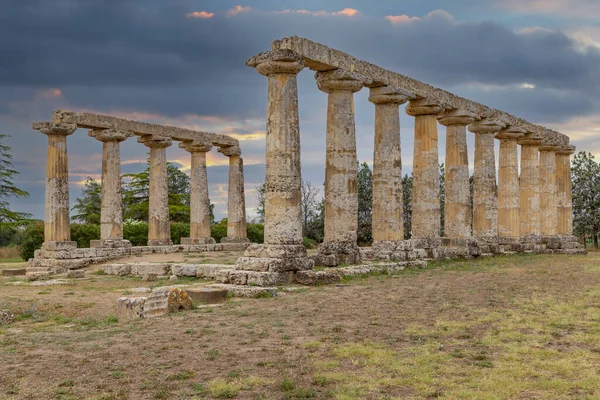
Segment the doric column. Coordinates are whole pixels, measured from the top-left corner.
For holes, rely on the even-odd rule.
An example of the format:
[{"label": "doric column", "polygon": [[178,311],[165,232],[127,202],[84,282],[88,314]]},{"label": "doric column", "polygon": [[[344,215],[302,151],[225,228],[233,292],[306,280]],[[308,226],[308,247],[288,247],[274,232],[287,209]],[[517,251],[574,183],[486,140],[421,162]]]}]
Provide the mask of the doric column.
[{"label": "doric column", "polygon": [[540,156],[540,189],[541,187],[540,200],[541,232],[542,236],[556,236],[558,231],[557,202],[556,153],[560,148],[559,146],[547,144],[543,144],[539,146]]},{"label": "doric column", "polygon": [[181,238],[181,244],[187,245],[214,244],[215,240],[211,237],[210,214],[210,204],[206,165],[206,153],[212,149],[212,145],[211,141],[201,142],[194,141],[190,142],[179,143],[179,147],[191,153],[190,188],[190,237],[186,238]]},{"label": "doric column", "polygon": [[227,216],[228,220],[227,233],[227,237],[221,239],[221,243],[248,243],[246,227],[246,218],[243,169],[243,159],[240,157],[241,153],[240,147],[231,146],[227,147],[220,147],[218,151],[229,158],[228,196],[228,211]]},{"label": "doric column", "polygon": [[77,124],[72,124],[45,122],[33,123],[33,128],[48,136],[48,147],[46,173],[45,223],[44,236],[44,250],[51,250],[76,248],[76,242],[71,242],[70,231],[70,209],[69,198],[67,142],[66,138],[77,130]]},{"label": "doric column", "polygon": [[502,238],[518,238],[520,235],[520,215],[519,206],[520,201],[518,167],[517,140],[523,136],[525,131],[518,127],[507,127],[496,134],[496,138],[500,140],[498,184],[498,235]]},{"label": "doric column", "polygon": [[496,179],[495,153],[494,146],[494,134],[500,131],[504,126],[498,121],[488,119],[484,119],[470,124],[468,129],[475,134],[475,147],[474,162],[473,185],[473,237],[484,239],[482,238],[492,239],[497,237],[498,233],[498,203]]},{"label": "doric column", "polygon": [[412,227],[412,238],[439,238],[440,228],[440,183],[439,174],[437,116],[442,110],[440,106],[427,101],[427,99],[411,100],[406,108],[407,114],[415,117],[415,126],[413,170]]},{"label": "doric column", "polygon": [[358,217],[357,162],[353,94],[363,88],[363,82],[357,74],[338,69],[333,71],[319,72],[315,74],[318,87],[321,91],[328,93],[328,102],[326,140],[325,206],[325,231],[324,242],[319,249],[319,253],[329,255],[322,263],[328,265],[351,264],[360,259],[357,243]]},{"label": "doric column", "polygon": [[123,239],[123,222],[122,199],[121,171],[120,156],[120,143],[133,135],[129,132],[120,131],[109,129],[89,130],[89,136],[101,141],[103,146],[102,159],[101,197],[100,234],[100,241],[92,240],[89,247],[127,247],[132,246],[130,242]]},{"label": "doric column", "polygon": [[469,175],[468,157],[466,135],[466,126],[475,120],[464,111],[456,110],[443,115],[438,118],[439,123],[446,126],[446,144],[445,173],[444,236],[450,238],[464,238],[471,237],[472,214],[470,200]]},{"label": "doric column", "polygon": [[408,100],[407,96],[388,86],[383,86],[370,89],[369,101],[375,104],[375,130],[373,168],[373,201],[372,234],[374,243],[385,241],[397,241],[404,240],[403,215],[403,198],[399,106]]},{"label": "doric column", "polygon": [[540,219],[540,179],[539,156],[539,148],[542,138],[534,133],[528,133],[517,141],[521,147],[521,171],[519,184],[520,188],[520,236],[539,236],[541,232]]},{"label": "doric column", "polygon": [[556,153],[556,167],[557,189],[557,194],[558,200],[557,205],[558,225],[558,235],[565,235],[569,236],[573,235],[572,202],[572,192],[571,169],[570,155],[575,152],[575,146],[569,145],[560,148]]},{"label": "doric column", "polygon": [[168,181],[166,155],[166,148],[172,145],[172,138],[161,136],[144,136],[138,138],[138,142],[150,148],[149,182],[149,223],[148,246],[168,246],[173,244],[170,235],[170,225],[168,201]]}]

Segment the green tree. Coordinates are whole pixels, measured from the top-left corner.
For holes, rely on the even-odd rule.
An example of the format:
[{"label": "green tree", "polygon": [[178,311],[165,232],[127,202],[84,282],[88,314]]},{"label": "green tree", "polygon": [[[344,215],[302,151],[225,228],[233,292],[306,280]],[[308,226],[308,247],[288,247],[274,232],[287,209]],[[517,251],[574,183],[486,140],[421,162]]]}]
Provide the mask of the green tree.
[{"label": "green tree", "polygon": [[72,210],[77,213],[71,218],[84,224],[100,224],[101,202],[101,184],[92,177],[88,177],[85,181],[81,196],[75,200],[75,204]]},{"label": "green tree", "polygon": [[257,205],[256,209],[258,222],[264,223],[265,211],[265,201],[266,187],[266,183],[264,182],[259,185],[255,187],[256,191],[257,201]]},{"label": "green tree", "polygon": [[[28,224],[32,214],[13,211],[9,209],[9,200],[13,198],[24,198],[29,197],[29,193],[19,188],[15,183],[15,179],[19,172],[14,169],[12,162],[12,148],[4,143],[6,139],[11,137],[8,135],[0,134],[0,230],[13,232],[19,228]],[[0,235],[1,239],[4,235]],[[1,246],[5,243],[0,243]]]},{"label": "green tree", "polygon": [[311,182],[302,181],[301,185],[302,201],[303,236],[308,236],[309,230],[309,225],[311,221],[315,218],[317,211],[318,202],[316,198],[319,192],[319,189],[311,184]]},{"label": "green tree", "polygon": [[369,165],[365,162],[358,165],[357,179],[358,199],[358,243],[372,243],[372,213],[373,191],[373,175]]},{"label": "green tree", "polygon": [[411,233],[412,227],[412,197],[413,177],[411,172],[411,175],[406,174],[402,179],[403,197],[403,215],[404,235],[404,239],[410,239],[412,235]]},{"label": "green tree", "polygon": [[582,151],[576,154],[572,162],[572,175],[573,213],[574,233],[580,237],[584,237],[584,245],[588,237],[592,238],[594,247],[598,249],[598,235],[600,232],[600,166],[595,160],[593,154]]},{"label": "green tree", "polygon": [[444,234],[445,214],[444,216],[445,208],[445,168],[443,163],[439,164],[440,182],[440,236],[443,238]]}]

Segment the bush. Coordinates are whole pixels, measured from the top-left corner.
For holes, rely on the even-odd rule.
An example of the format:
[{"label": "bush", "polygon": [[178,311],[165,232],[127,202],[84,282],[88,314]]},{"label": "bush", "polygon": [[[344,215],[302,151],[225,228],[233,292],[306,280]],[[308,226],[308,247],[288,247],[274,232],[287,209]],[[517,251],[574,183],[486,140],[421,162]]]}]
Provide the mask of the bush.
[{"label": "bush", "polygon": [[179,222],[175,222],[170,224],[170,228],[171,238],[174,244],[181,244],[181,237],[190,237],[190,223]]},{"label": "bush", "polygon": [[317,242],[307,237],[303,237],[303,244],[306,249],[313,249],[317,247]]},{"label": "bush", "polygon": [[123,228],[123,235],[125,240],[129,240],[133,246],[146,246],[148,239],[148,225],[146,222],[129,219],[124,221]]},{"label": "bush", "polygon": [[34,257],[34,251],[40,249],[44,241],[44,222],[35,222],[30,225],[25,229],[23,242],[20,248],[20,255],[22,259],[26,261]]},{"label": "bush", "polygon": [[264,241],[264,225],[262,224],[258,224],[248,223],[247,226],[247,236],[250,241],[254,243],[263,243]]},{"label": "bush", "polygon": [[100,226],[95,224],[84,224],[72,223],[70,227],[71,236],[71,240],[77,242],[77,248],[89,248],[91,240],[100,240]]},{"label": "bush", "polygon": [[219,244],[222,238],[227,236],[227,222],[223,223],[223,221],[219,222],[221,223],[211,226],[211,235],[215,240]]}]

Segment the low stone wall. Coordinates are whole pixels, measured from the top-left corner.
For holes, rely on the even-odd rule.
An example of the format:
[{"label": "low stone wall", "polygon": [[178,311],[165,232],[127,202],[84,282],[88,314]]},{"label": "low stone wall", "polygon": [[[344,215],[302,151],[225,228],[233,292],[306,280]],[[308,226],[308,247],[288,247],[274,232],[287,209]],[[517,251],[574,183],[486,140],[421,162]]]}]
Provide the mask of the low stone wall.
[{"label": "low stone wall", "polygon": [[221,271],[233,271],[233,265],[211,264],[193,264],[171,263],[129,263],[125,264],[105,264],[99,268],[106,274],[111,275],[126,276],[130,275],[137,276],[144,276],[153,274],[159,277],[167,277],[173,275],[180,277],[192,277],[212,279],[216,279],[217,274]]}]

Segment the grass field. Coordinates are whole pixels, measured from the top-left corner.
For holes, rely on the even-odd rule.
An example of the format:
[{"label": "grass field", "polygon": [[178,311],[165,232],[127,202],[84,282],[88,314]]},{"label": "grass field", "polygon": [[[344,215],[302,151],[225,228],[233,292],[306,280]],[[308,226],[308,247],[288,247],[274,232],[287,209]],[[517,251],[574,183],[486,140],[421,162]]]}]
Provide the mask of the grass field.
[{"label": "grass field", "polygon": [[18,322],[0,328],[0,399],[198,399],[211,398],[272,399],[600,399],[600,253],[583,256],[542,256],[520,255],[465,261],[438,262],[422,270],[410,270],[394,276],[374,276],[351,280],[347,286],[326,286],[302,289],[273,299],[231,300],[223,306],[126,323],[117,323],[114,316],[116,300],[131,288],[148,284],[136,279],[95,275],[72,286],[32,287],[0,286],[0,307],[16,310]]}]

